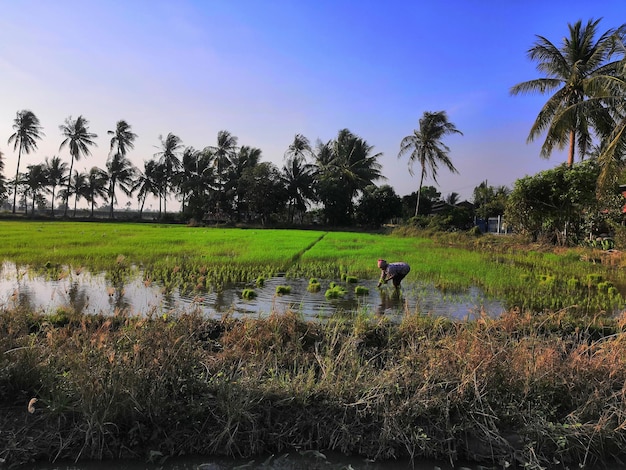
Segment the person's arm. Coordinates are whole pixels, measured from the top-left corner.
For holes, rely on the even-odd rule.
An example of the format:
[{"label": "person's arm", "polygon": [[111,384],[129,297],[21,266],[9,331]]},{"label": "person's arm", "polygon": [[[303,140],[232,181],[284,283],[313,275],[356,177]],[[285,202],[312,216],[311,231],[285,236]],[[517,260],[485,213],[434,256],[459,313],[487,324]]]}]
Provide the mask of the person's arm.
[{"label": "person's arm", "polygon": [[378,287],[382,286],[380,285],[387,282],[389,280],[387,279],[386,278],[386,271],[382,269],[381,276],[377,285],[377,287]]}]

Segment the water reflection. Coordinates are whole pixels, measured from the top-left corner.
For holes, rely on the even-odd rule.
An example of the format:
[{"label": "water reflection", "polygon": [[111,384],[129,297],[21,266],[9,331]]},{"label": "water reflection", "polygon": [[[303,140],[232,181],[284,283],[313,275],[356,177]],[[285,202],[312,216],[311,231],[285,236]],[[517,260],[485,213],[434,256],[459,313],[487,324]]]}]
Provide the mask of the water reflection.
[{"label": "water reflection", "polygon": [[[441,292],[428,283],[404,281],[400,292],[396,292],[392,287],[376,288],[377,279],[361,280],[356,284],[343,284],[346,290],[345,295],[337,299],[327,299],[324,294],[332,280],[320,280],[322,289],[318,292],[308,292],[308,280],[279,277],[269,278],[261,288],[245,283],[234,283],[226,285],[218,290],[198,290],[182,292],[175,288],[167,288],[155,282],[144,282],[140,271],[128,272],[123,277],[80,271],[65,270],[53,276],[32,273],[17,267],[11,263],[3,263],[0,279],[0,307],[22,308],[50,312],[57,308],[62,307],[87,314],[103,313],[108,314],[123,313],[134,314],[161,313],[198,309],[208,316],[221,315],[227,312],[235,316],[268,314],[273,311],[283,312],[289,309],[297,310],[307,319],[323,319],[340,312],[364,311],[398,318],[407,313],[427,313],[463,319],[483,311],[492,316],[499,316],[504,310],[503,302],[487,299],[477,287],[453,294]],[[254,288],[257,297],[251,300],[243,299],[241,295],[244,288]],[[280,285],[288,285],[291,289],[289,294],[277,295],[276,288]],[[367,289],[367,295],[357,295],[354,290],[357,285]]]}]

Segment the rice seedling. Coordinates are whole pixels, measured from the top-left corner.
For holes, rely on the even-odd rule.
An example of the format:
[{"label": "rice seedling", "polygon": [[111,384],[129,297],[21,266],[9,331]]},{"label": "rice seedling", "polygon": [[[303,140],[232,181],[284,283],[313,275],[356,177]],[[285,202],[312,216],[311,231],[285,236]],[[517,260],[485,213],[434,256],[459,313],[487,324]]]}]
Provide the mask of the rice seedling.
[{"label": "rice seedling", "polygon": [[321,290],[321,285],[317,278],[311,278],[308,283],[307,290],[308,291],[313,293],[318,292]]},{"label": "rice seedling", "polygon": [[367,287],[363,286],[356,286],[354,290],[355,294],[361,296],[367,295],[369,294],[369,290]]},{"label": "rice seedling", "polygon": [[277,285],[275,291],[277,295],[283,295],[290,294],[291,292],[291,286],[285,285]]},{"label": "rice seedling", "polygon": [[254,299],[257,295],[256,291],[253,289],[247,288],[242,290],[242,298],[249,300]]},{"label": "rice seedling", "polygon": [[325,292],[325,297],[328,299],[336,299],[345,296],[347,292],[347,290],[343,287],[334,283],[331,283],[329,287]]}]

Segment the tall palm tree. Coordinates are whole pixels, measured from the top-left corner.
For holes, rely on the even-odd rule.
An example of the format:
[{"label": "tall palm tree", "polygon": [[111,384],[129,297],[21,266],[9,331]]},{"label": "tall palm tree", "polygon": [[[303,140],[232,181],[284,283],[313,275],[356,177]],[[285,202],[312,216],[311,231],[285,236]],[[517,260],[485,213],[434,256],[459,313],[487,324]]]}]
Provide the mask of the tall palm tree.
[{"label": "tall palm tree", "polygon": [[[599,105],[588,108],[583,113],[583,108],[575,106],[590,97],[590,80],[599,75],[614,74],[618,66],[618,61],[610,61],[615,53],[616,29],[610,29],[596,38],[600,21],[591,19],[584,26],[581,20],[573,24],[568,24],[569,36],[563,38],[562,45],[558,47],[543,36],[537,36],[537,40],[528,52],[528,57],[537,63],[537,70],[545,74],[545,77],[519,83],[511,88],[510,93],[514,95],[526,93],[553,93],[540,111],[531,129],[527,141],[531,142],[546,130],[546,138],[542,146],[540,156],[547,159],[555,148],[563,149],[569,144],[567,165],[573,166],[576,146],[582,158],[586,153],[592,142],[591,128],[602,134],[608,132],[607,127],[611,122],[608,110]],[[574,112],[564,112],[570,107]]]},{"label": "tall palm tree", "polygon": [[110,203],[110,218],[114,218],[114,204],[116,201],[115,191],[118,186],[127,196],[131,196],[134,181],[137,171],[133,164],[120,152],[116,152],[107,162],[107,168],[109,183],[108,195]]},{"label": "tall palm tree", "polygon": [[4,201],[6,197],[7,190],[6,183],[7,183],[4,175],[5,162],[4,164],[4,155],[1,150],[0,153],[0,201]]},{"label": "tall palm tree", "polygon": [[243,194],[242,189],[239,183],[245,171],[258,165],[261,159],[262,153],[261,149],[248,146],[242,146],[230,157],[230,165],[226,174],[224,182],[224,186],[222,192],[222,204],[225,205],[227,200],[235,200],[237,207],[237,213],[242,214],[242,204]]},{"label": "tall palm tree", "polygon": [[229,131],[223,130],[218,132],[217,139],[217,145],[210,148],[214,159],[214,163],[218,179],[223,184],[226,170],[231,163],[231,161],[237,150],[237,144],[238,138],[232,135]]},{"label": "tall palm tree", "polygon": [[19,180],[19,170],[22,153],[28,154],[32,151],[37,149],[37,140],[40,140],[43,134],[39,120],[33,112],[29,110],[18,111],[14,121],[13,128],[16,132],[10,136],[8,140],[9,145],[13,143],[13,150],[18,149],[18,157],[14,187],[13,203],[12,212],[15,215],[16,207],[17,185]]},{"label": "tall palm tree", "polygon": [[74,199],[73,217],[76,217],[77,205],[77,201],[82,198],[87,200],[90,194],[89,181],[89,177],[87,173],[79,172],[77,171],[74,176],[73,180],[73,193],[75,200]]},{"label": "tall palm tree", "polygon": [[67,164],[61,160],[59,156],[53,156],[50,161],[46,156],[44,164],[47,176],[48,184],[51,188],[51,214],[54,218],[54,203],[56,195],[56,190],[57,186],[61,186],[65,181],[66,175],[68,168]]},{"label": "tall palm tree", "polygon": [[315,201],[315,191],[314,187],[315,175],[315,166],[309,163],[301,156],[297,154],[288,157],[282,169],[282,177],[287,191],[289,208],[288,213],[289,222],[293,222],[294,215],[296,210],[302,212],[306,211],[308,201]]},{"label": "tall palm tree", "polygon": [[296,134],[293,141],[289,146],[284,155],[285,160],[292,159],[296,157],[306,159],[314,156],[313,155],[312,148],[309,141],[306,137],[301,134]]},{"label": "tall palm tree", "polygon": [[317,174],[317,186],[319,198],[324,204],[324,209],[328,220],[333,224],[350,222],[354,209],[354,198],[368,186],[373,185],[376,180],[384,178],[380,172],[381,166],[378,162],[381,153],[372,154],[373,147],[361,138],[355,135],[347,129],[339,130],[337,138],[325,144],[318,142],[318,152],[316,156]]},{"label": "tall palm tree", "polygon": [[132,191],[138,191],[139,211],[139,216],[141,220],[146,199],[148,195],[153,195],[159,199],[159,216],[160,218],[161,192],[161,186],[160,181],[162,180],[161,175],[160,166],[156,160],[144,161],[144,171],[138,175],[133,186]]},{"label": "tall palm tree", "polygon": [[47,176],[45,167],[43,164],[27,165],[28,171],[25,177],[25,181],[32,198],[32,207],[31,216],[35,216],[35,206],[36,202],[41,196],[41,191],[45,189],[47,182]]},{"label": "tall palm tree", "polygon": [[453,173],[458,173],[448,155],[450,149],[440,140],[448,134],[457,134],[464,135],[449,121],[445,111],[425,112],[419,122],[419,129],[415,129],[412,134],[403,138],[400,144],[399,158],[409,153],[409,173],[413,175],[413,164],[418,161],[421,170],[415,214],[417,217],[419,209],[419,201],[424,178],[429,170],[434,181],[436,181],[438,167],[440,163],[444,165]]},{"label": "tall palm tree", "polygon": [[109,179],[108,173],[100,168],[93,166],[87,175],[87,189],[85,195],[86,200],[90,203],[91,211],[90,216],[92,219],[94,215],[95,203],[96,198],[105,198],[108,194],[107,186]]},{"label": "tall palm tree", "polygon": [[69,173],[68,184],[66,194],[64,217],[67,216],[68,204],[68,199],[71,192],[70,186],[72,181],[72,175],[74,160],[79,161],[82,156],[87,156],[91,155],[90,147],[97,144],[93,141],[98,135],[90,132],[88,126],[89,122],[82,115],[73,120],[71,116],[67,118],[64,124],[59,126],[60,131],[65,138],[58,149],[61,150],[67,145],[71,156],[71,161]]},{"label": "tall palm tree", "polygon": [[119,120],[116,125],[116,129],[107,131],[107,134],[112,136],[110,142],[110,155],[119,154],[125,157],[127,155],[128,151],[134,149],[134,142],[138,135],[132,132],[131,127],[125,120]]},{"label": "tall palm tree", "polygon": [[179,157],[183,147],[182,140],[177,136],[169,132],[165,139],[160,135],[159,138],[162,147],[161,151],[156,153],[154,156],[159,158],[159,163],[162,167],[165,177],[162,183],[163,188],[162,193],[165,214],[167,213],[166,206],[167,197],[169,190],[173,185],[177,173],[181,167],[181,163]]}]

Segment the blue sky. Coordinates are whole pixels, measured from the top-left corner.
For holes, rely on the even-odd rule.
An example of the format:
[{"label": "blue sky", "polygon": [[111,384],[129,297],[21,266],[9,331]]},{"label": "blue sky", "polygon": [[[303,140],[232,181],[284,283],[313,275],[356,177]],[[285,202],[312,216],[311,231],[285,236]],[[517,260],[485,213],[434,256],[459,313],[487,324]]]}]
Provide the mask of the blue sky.
[{"label": "blue sky", "polygon": [[516,179],[565,162],[565,152],[557,152],[547,161],[538,157],[541,140],[527,145],[528,131],[547,96],[509,96],[509,89],[514,84],[540,76],[525,54],[539,34],[558,44],[567,33],[567,23],[602,18],[601,32],[626,21],[624,1],[528,0],[373,1],[315,0],[290,1],[114,0],[15,0],[3,2],[0,24],[0,86],[3,95],[0,111],[0,151],[4,152],[6,177],[13,178],[17,157],[7,142],[17,110],[30,109],[39,117],[45,134],[36,153],[23,157],[23,167],[57,155],[69,163],[67,148],[58,152],[62,139],[58,127],[70,116],[85,115],[98,138],[92,155],[74,164],[79,171],[105,165],[111,139],[106,133],[124,118],[139,136],[129,157],[139,168],[158,151],[159,136],[171,132],[179,136],[185,145],[200,148],[214,144],[219,130],[228,130],[239,138],[239,144],[261,148],[264,160],[282,166],[285,149],[299,132],[312,142],[332,140],[340,129],[348,128],[383,154],[380,159],[387,181],[401,197],[416,190],[419,178],[408,173],[407,159],[397,159],[400,140],[414,130],[423,112],[444,110],[464,136],[450,136],[445,140],[459,175],[440,169],[438,190],[445,196],[454,191],[469,199],[474,187],[486,179],[490,185],[512,185]]}]

